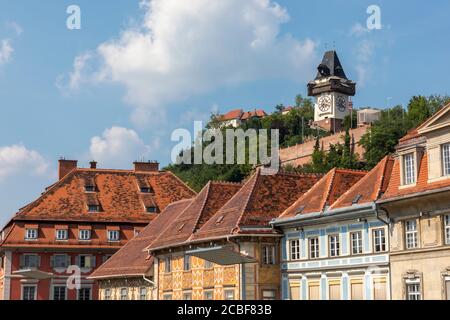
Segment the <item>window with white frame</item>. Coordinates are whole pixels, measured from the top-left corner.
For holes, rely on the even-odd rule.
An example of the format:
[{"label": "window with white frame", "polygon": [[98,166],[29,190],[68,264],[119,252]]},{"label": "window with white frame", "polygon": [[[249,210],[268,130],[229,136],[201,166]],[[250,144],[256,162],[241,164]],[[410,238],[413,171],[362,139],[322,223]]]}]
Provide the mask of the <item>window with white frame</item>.
[{"label": "window with white frame", "polygon": [[85,288],[80,288],[78,291],[78,300],[84,301],[91,300],[91,288],[89,287],[83,287]]},{"label": "window with white frame", "polygon": [[405,223],[405,232],[406,248],[409,249],[417,248],[418,246],[418,240],[417,221],[415,220],[407,220]]},{"label": "window with white frame", "polygon": [[104,300],[111,300],[111,289],[105,289],[104,292]]},{"label": "window with white frame", "polygon": [[23,268],[27,269],[30,268],[38,268],[40,263],[40,257],[36,254],[23,254],[20,259],[20,267]]},{"label": "window with white frame", "polygon": [[293,260],[300,260],[301,255],[299,254],[301,253],[300,248],[300,239],[290,240],[290,259]]},{"label": "window with white frame", "polygon": [[318,237],[314,237],[309,239],[310,257],[312,259],[320,258],[319,257],[319,239]]},{"label": "window with white frame", "polygon": [[444,216],[444,226],[445,240],[445,244],[450,245],[450,214]]},{"label": "window with white frame", "polygon": [[28,301],[32,300],[36,300],[36,286],[34,285],[26,285],[22,286],[22,300]]},{"label": "window with white frame", "polygon": [[404,185],[407,185],[414,184],[416,181],[415,166],[414,153],[410,153],[403,156],[404,176]]},{"label": "window with white frame", "polygon": [[25,239],[28,240],[36,240],[38,237],[38,229],[34,228],[27,228],[25,234]]},{"label": "window with white frame", "polygon": [[53,300],[56,300],[61,301],[66,300],[66,286],[54,286],[53,289]]},{"label": "window with white frame", "polygon": [[224,299],[227,300],[235,300],[235,290],[233,289],[225,289],[224,292]]},{"label": "window with white frame", "polygon": [[147,288],[145,287],[141,287],[139,291],[140,293],[139,298],[140,296],[140,300],[147,300]]},{"label": "window with white frame", "polygon": [[115,242],[120,240],[120,234],[119,230],[108,230],[108,241],[110,241]]},{"label": "window with white frame", "polygon": [[79,240],[86,241],[91,239],[91,230],[87,229],[81,229],[83,230],[79,230]]},{"label": "window with white frame", "polygon": [[273,245],[263,245],[262,248],[263,264],[268,265],[272,265],[276,264],[276,247]]},{"label": "window with white frame", "polygon": [[66,229],[57,229],[56,232],[56,240],[67,240],[68,238],[68,230]]},{"label": "window with white frame", "polygon": [[332,257],[336,257],[340,255],[340,248],[339,235],[330,235],[329,238],[329,255]]},{"label": "window with white frame", "polygon": [[385,229],[381,228],[382,229],[377,229],[373,230],[373,247],[374,252],[382,252],[386,251],[386,244]]},{"label": "window with white frame", "polygon": [[120,299],[123,300],[128,300],[128,289],[126,288],[121,288],[121,289],[120,293],[121,291]]},{"label": "window with white frame", "polygon": [[417,278],[417,280],[407,280],[406,285],[406,299],[409,300],[421,300],[421,287],[420,282]]},{"label": "window with white frame", "polygon": [[362,232],[360,231],[356,231],[358,232],[352,232],[351,234],[352,255],[362,254]]},{"label": "window with white frame", "polygon": [[442,155],[443,169],[443,173],[445,176],[449,176],[450,174],[450,144],[446,144],[442,146]]}]

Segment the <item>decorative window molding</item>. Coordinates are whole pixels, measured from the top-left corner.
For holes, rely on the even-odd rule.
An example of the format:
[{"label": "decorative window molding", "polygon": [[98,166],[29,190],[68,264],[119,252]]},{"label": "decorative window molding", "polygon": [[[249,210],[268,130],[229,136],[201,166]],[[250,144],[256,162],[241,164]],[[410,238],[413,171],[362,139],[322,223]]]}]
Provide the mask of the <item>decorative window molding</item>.
[{"label": "decorative window molding", "polygon": [[405,300],[424,300],[423,287],[423,273],[416,270],[408,270],[402,275],[403,281],[403,290],[402,295]]}]

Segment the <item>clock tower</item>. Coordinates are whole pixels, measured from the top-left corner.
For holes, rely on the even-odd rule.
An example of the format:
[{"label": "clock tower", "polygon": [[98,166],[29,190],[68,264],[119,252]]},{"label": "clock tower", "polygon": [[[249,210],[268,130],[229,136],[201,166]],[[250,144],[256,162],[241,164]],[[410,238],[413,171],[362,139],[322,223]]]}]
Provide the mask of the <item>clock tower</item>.
[{"label": "clock tower", "polygon": [[315,80],[308,83],[308,95],[316,98],[314,125],[328,131],[335,132],[341,131],[344,118],[350,114],[349,105],[349,101],[350,97],[354,96],[356,92],[356,83],[347,78],[337,55],[336,51],[327,51],[324,55],[322,62],[318,67],[318,72]]}]

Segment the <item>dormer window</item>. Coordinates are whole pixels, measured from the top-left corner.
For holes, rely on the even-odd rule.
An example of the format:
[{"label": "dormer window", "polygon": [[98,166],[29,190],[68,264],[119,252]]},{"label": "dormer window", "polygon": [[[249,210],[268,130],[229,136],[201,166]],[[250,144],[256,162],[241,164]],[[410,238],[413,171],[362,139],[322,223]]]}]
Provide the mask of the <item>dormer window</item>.
[{"label": "dormer window", "polygon": [[120,240],[120,234],[119,230],[108,230],[108,234],[107,232],[108,237],[108,241],[115,242]]},{"label": "dormer window", "polygon": [[100,206],[98,205],[88,205],[88,211],[91,212],[99,212],[100,210]]},{"label": "dormer window", "polygon": [[86,185],[85,187],[85,191],[88,192],[95,192],[95,186],[90,185]]},{"label": "dormer window", "polygon": [[68,238],[68,230],[66,229],[57,229],[56,232],[56,240],[67,240]]},{"label": "dormer window", "polygon": [[146,211],[149,213],[155,213],[157,212],[157,208],[154,206],[148,206],[150,207],[146,207]]},{"label": "dormer window", "polygon": [[414,153],[408,153],[410,154],[405,154],[403,157],[403,165],[404,185],[410,185],[416,183],[416,171],[415,164]]},{"label": "dormer window", "polygon": [[25,235],[25,239],[28,240],[36,240],[38,237],[38,229],[36,228],[28,228],[30,229],[26,229]]},{"label": "dormer window", "polygon": [[91,238],[91,230],[85,229],[81,229],[83,230],[79,230],[79,240],[86,241],[90,240]]},{"label": "dormer window", "polygon": [[141,193],[151,193],[152,189],[149,187],[141,187],[140,189]]},{"label": "dormer window", "polygon": [[446,176],[450,176],[450,144],[446,144],[442,145],[442,152],[443,170],[443,175]]}]

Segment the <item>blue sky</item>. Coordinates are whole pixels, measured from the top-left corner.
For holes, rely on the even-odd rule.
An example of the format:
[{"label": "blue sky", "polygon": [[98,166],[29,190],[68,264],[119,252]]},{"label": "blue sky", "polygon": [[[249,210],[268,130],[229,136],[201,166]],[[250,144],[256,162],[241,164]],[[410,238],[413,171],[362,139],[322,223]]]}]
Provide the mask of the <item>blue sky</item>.
[{"label": "blue sky", "polygon": [[[381,107],[397,104],[406,104],[412,95],[450,94],[448,85],[450,43],[448,39],[450,3],[442,1],[321,1],[280,0],[276,2],[267,0],[188,1],[156,0],[150,5],[140,5],[138,0],[93,1],[77,0],[14,1],[0,0],[0,224],[4,222],[22,206],[37,197],[45,187],[55,181],[56,161],[61,156],[78,159],[83,166],[94,157],[101,167],[131,168],[131,161],[140,158],[159,160],[164,165],[169,163],[171,149],[176,143],[169,140],[174,128],[193,128],[193,120],[206,120],[212,111],[226,111],[233,108],[263,108],[270,112],[277,103],[292,104],[297,93],[305,95],[307,81],[312,79],[325,49],[336,48],[348,77],[358,82],[354,105]],[[68,30],[66,26],[66,7],[76,3],[81,9],[81,30]],[[367,6],[377,4],[381,10],[382,30],[366,30]]]}]

